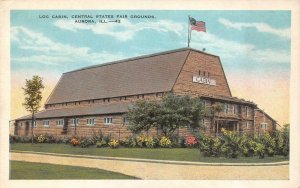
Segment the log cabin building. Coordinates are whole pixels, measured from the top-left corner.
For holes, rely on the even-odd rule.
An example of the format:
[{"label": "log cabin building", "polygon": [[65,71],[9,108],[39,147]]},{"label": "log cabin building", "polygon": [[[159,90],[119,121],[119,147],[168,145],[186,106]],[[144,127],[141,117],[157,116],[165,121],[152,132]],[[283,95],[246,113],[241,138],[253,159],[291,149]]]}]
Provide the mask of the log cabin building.
[{"label": "log cabin building", "polygon": [[[34,134],[36,135],[48,133],[57,136],[70,136],[74,135],[81,136],[87,136],[100,133],[104,135],[108,135],[113,137],[122,138],[132,134],[128,127],[128,122],[125,115],[129,107],[133,105],[136,100],[160,100],[167,93],[171,92],[177,95],[201,96],[204,102],[205,107],[208,108],[214,104],[219,104],[223,106],[223,110],[217,114],[213,123],[209,117],[203,119],[204,128],[200,128],[202,132],[209,135],[216,135],[220,133],[221,128],[238,132],[259,133],[276,129],[276,121],[261,109],[253,102],[237,98],[232,96],[219,56],[210,54],[190,48],[180,49],[132,58],[109,63],[86,67],[76,70],[64,73],[63,74],[45,104],[44,109],[36,114],[36,119],[34,123]],[[15,119],[15,127],[14,134],[22,136],[31,135],[31,115]],[[181,128],[174,132],[180,136],[184,136],[192,134],[196,131],[188,128]],[[151,130],[153,134],[159,134],[159,130]]]}]

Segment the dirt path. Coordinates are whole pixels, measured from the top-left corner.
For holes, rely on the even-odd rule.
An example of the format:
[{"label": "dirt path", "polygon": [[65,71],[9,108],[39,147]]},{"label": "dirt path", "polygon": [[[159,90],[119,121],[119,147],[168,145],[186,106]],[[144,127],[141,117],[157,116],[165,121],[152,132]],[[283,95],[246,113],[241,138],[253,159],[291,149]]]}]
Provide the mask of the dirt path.
[{"label": "dirt path", "polygon": [[284,180],[288,179],[289,170],[289,165],[265,166],[210,166],[190,165],[168,164],[163,164],[147,162],[123,161],[119,160],[97,159],[59,156],[28,153],[17,153],[11,152],[11,160],[21,161],[36,162],[55,164],[89,167],[102,169],[121,173],[137,177],[143,179],[188,179],[192,180],[199,179],[204,179],[208,180],[213,179],[236,179],[238,180],[243,179],[247,180],[254,179],[277,179]]}]

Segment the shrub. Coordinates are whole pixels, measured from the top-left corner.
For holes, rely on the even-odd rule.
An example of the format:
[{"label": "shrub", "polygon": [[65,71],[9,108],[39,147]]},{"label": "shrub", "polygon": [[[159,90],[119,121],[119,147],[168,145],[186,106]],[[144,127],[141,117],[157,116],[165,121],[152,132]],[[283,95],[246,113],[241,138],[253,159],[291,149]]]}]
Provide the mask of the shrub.
[{"label": "shrub", "polygon": [[282,131],[282,139],[283,141],[281,153],[285,156],[288,156],[289,154],[289,131],[290,133],[289,129],[289,125],[285,125]]},{"label": "shrub", "polygon": [[43,135],[41,135],[37,137],[37,142],[40,143],[44,143],[46,139],[47,138]]},{"label": "shrub", "polygon": [[72,138],[67,136],[62,136],[64,137],[56,137],[55,139],[55,143],[58,143],[69,144]]},{"label": "shrub", "polygon": [[263,144],[261,143],[257,143],[255,149],[255,154],[259,156],[259,158],[262,158],[260,159],[264,158],[265,152],[265,148]]},{"label": "shrub", "polygon": [[171,140],[167,137],[163,136],[163,138],[162,136],[159,142],[159,145],[162,147],[166,148],[170,148],[172,145],[172,144]]},{"label": "shrub", "polygon": [[26,137],[20,137],[20,143],[30,143],[32,138],[28,136],[24,136]]},{"label": "shrub", "polygon": [[128,137],[126,137],[120,140],[119,141],[120,146],[129,147],[130,147],[130,138]]},{"label": "shrub", "polygon": [[223,155],[226,157],[231,158],[237,158],[239,153],[239,147],[241,139],[236,133],[237,132],[229,131],[228,131],[224,129],[221,130],[223,134],[223,139],[224,143],[221,148],[222,154]]},{"label": "shrub", "polygon": [[254,155],[255,153],[256,142],[250,137],[246,134],[242,134],[244,135],[241,138],[240,145],[239,143],[239,148],[241,152],[245,157],[249,157]]},{"label": "shrub", "polygon": [[151,148],[155,147],[157,143],[157,139],[153,138],[152,136],[148,136],[148,135],[143,134],[138,136],[137,136],[134,141],[132,138],[131,142],[132,142],[131,144],[133,147],[137,145],[140,147],[144,147]]},{"label": "shrub", "polygon": [[102,139],[96,142],[96,147],[99,148],[107,146],[107,144],[106,140]]},{"label": "shrub", "polygon": [[95,145],[95,141],[91,138],[87,138],[83,137],[85,138],[81,138],[79,144],[82,148],[86,148],[92,145]]},{"label": "shrub", "polygon": [[13,135],[9,135],[9,143],[12,144],[18,141],[16,141],[17,139],[17,137]]},{"label": "shrub", "polygon": [[268,133],[266,133],[262,135],[261,138],[261,143],[264,145],[265,149],[265,154],[266,152],[268,156],[274,156],[276,147],[275,139],[271,137],[272,136]]},{"label": "shrub", "polygon": [[136,147],[137,145],[136,139],[133,137],[132,138],[131,136],[130,140],[129,144],[130,142],[130,147]]},{"label": "shrub", "polygon": [[74,147],[78,145],[79,145],[79,140],[75,137],[73,137],[70,142]]},{"label": "shrub", "polygon": [[195,147],[196,146],[198,142],[195,136],[189,136],[187,137],[186,137],[185,141],[185,145],[188,147]]},{"label": "shrub", "polygon": [[136,137],[136,142],[139,147],[144,147],[145,145],[145,141],[147,137],[147,136],[143,134]]},{"label": "shrub", "polygon": [[111,141],[107,144],[111,147],[109,148],[115,149],[119,147],[119,143],[118,140],[114,139],[110,140]]},{"label": "shrub", "polygon": [[55,137],[52,135],[45,134],[45,141],[43,142],[48,143],[55,143]]},{"label": "shrub", "polygon": [[223,145],[222,139],[218,138],[220,137],[216,137],[212,139],[212,156],[214,157],[218,157],[221,155],[222,143]]},{"label": "shrub", "polygon": [[199,138],[199,148],[201,152],[202,152],[205,157],[219,157],[221,153],[222,140],[221,139],[217,137],[213,138],[214,137],[206,136],[205,135]]},{"label": "shrub", "polygon": [[148,136],[145,138],[145,146],[148,148],[154,148],[156,144],[155,140],[152,138],[154,137]]}]

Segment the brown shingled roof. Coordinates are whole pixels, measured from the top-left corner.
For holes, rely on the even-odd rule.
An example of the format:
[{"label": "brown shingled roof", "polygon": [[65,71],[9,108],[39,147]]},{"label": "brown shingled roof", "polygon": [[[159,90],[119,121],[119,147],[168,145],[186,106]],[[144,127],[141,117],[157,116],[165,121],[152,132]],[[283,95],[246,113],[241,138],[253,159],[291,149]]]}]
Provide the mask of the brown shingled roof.
[{"label": "brown shingled roof", "polygon": [[[53,109],[49,109],[38,112],[35,116],[36,119],[51,118],[68,117],[93,115],[106,114],[126,113],[131,104],[126,103],[118,104],[120,103],[117,103],[113,104],[97,104],[74,108],[67,108]],[[15,120],[30,120],[32,115],[28,115],[17,119]]]},{"label": "brown shingled roof", "polygon": [[246,99],[242,99],[235,97],[228,97],[216,95],[201,95],[201,98],[205,99],[205,98],[209,99],[213,99],[223,101],[225,101],[239,103],[246,104],[250,105],[257,106],[254,102],[245,100]]},{"label": "brown shingled roof", "polygon": [[124,96],[151,93],[171,91],[172,88],[191,49],[189,48],[185,48],[176,50],[134,58],[85,68],[69,72],[63,74],[60,80],[46,103],[47,104],[51,104],[76,101]]}]

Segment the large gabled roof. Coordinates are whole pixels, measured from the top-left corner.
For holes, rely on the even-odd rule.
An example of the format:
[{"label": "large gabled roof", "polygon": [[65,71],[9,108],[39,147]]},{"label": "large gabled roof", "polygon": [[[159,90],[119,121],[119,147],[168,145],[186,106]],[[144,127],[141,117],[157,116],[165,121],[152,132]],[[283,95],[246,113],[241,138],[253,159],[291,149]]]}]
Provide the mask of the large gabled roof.
[{"label": "large gabled roof", "polygon": [[181,70],[191,50],[203,53],[203,52],[189,48],[183,48],[175,50],[169,51],[143,56],[127,59],[99,65],[87,67],[80,69],[64,73],[49,98],[46,104],[51,104],[69,102],[95,99],[134,95],[148,93],[166,92],[171,91]]}]

